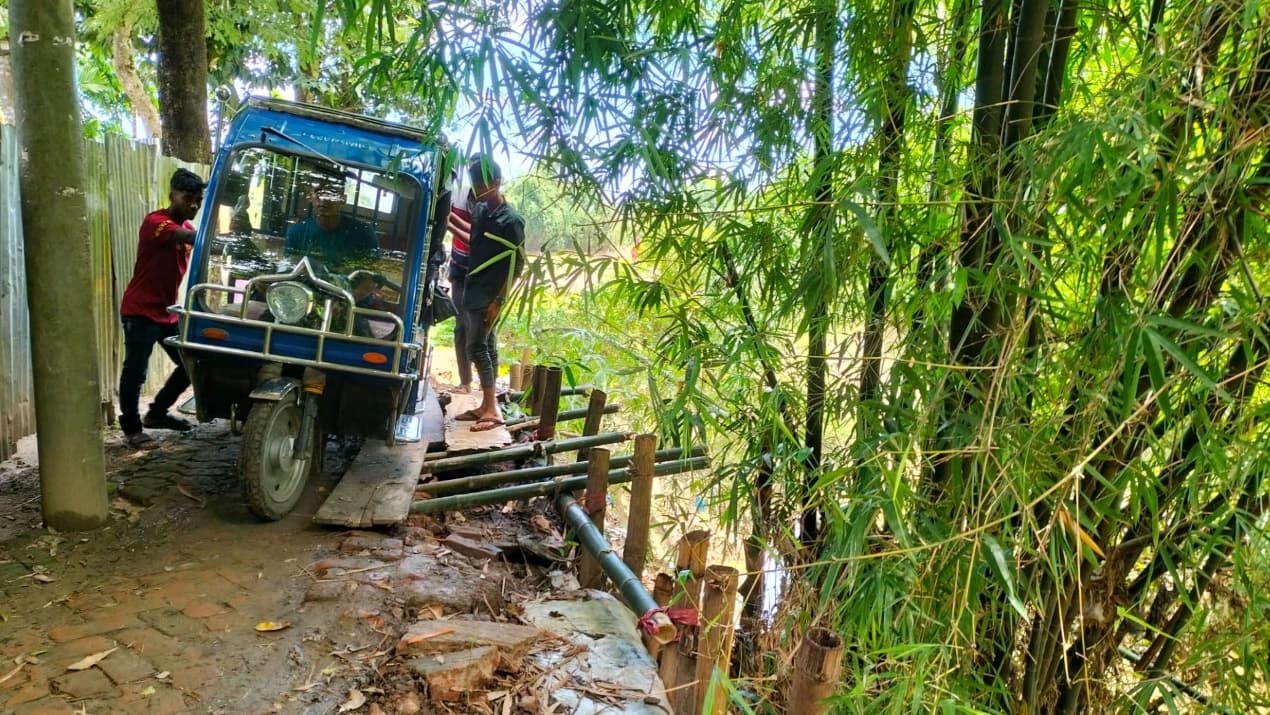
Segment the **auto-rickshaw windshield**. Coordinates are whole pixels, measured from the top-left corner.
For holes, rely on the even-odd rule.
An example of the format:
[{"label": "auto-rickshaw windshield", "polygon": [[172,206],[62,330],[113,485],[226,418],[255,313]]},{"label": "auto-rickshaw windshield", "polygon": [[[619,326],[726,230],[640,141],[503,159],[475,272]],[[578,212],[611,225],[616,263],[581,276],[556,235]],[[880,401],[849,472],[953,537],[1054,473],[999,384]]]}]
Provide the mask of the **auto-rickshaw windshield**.
[{"label": "auto-rickshaw windshield", "polygon": [[[271,147],[252,146],[237,150],[222,170],[212,193],[210,245],[200,282],[243,288],[253,277],[288,273],[305,258],[322,280],[352,293],[359,307],[392,312],[403,316],[406,261],[414,249],[420,188],[411,176],[355,168],[340,169],[319,158],[294,154]],[[204,308],[227,314],[242,306],[231,294],[210,292]],[[392,324],[362,323],[357,332],[370,332],[373,337],[387,337]],[[252,305],[253,318],[265,308]]]}]

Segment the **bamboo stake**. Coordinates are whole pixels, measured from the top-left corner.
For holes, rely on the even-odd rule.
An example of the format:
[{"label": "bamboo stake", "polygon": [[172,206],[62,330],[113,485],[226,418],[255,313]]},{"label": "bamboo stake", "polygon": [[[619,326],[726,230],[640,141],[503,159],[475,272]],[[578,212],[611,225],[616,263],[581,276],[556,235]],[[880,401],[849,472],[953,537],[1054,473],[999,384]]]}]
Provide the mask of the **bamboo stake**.
[{"label": "bamboo stake", "polygon": [[520,376],[518,385],[513,385],[508,396],[509,401],[513,399],[512,395],[517,391],[524,392],[532,383],[532,368],[530,362],[530,349],[526,346],[522,350],[517,368]]},{"label": "bamboo stake", "polygon": [[[664,573],[658,573],[655,579],[652,595],[659,607],[665,607],[669,605],[673,596],[676,585],[675,579],[672,575]],[[655,663],[659,660],[663,645],[645,634],[643,640],[644,644]]]},{"label": "bamboo stake", "polygon": [[[700,631],[695,672],[696,683],[695,712],[705,715],[720,715],[725,712],[727,699],[722,686],[722,680],[729,672],[734,629],[733,623],[735,603],[739,580],[739,572],[735,568],[719,565],[707,567],[702,598],[703,606],[700,617]],[[803,712],[795,709],[789,712]]]},{"label": "bamboo stake", "polygon": [[529,390],[525,407],[526,411],[531,414],[538,414],[540,402],[546,375],[546,366],[538,365],[531,366],[531,374],[526,378],[533,378],[527,383]]},{"label": "bamboo stake", "polygon": [[[596,389],[591,392],[589,399],[582,436],[597,434],[600,429],[606,405],[607,395],[605,391]],[[578,450],[576,461],[581,462],[587,461],[589,448],[582,448]]]},{"label": "bamboo stake", "polygon": [[[547,478],[587,473],[589,464],[569,462],[556,465],[533,467],[445,480],[420,485],[419,489],[434,497],[450,494],[477,491],[481,489],[533,481]],[[698,446],[691,450],[669,449],[656,451],[655,458],[657,464],[705,456],[705,448]],[[629,454],[610,458],[609,470],[629,467],[632,458]]]},{"label": "bamboo stake", "polygon": [[523,366],[518,363],[513,363],[509,369],[509,389],[512,391],[523,390]]},{"label": "bamboo stake", "polygon": [[813,628],[806,634],[794,656],[786,700],[789,713],[804,713],[808,715],[823,715],[828,712],[828,707],[822,702],[833,693],[839,681],[844,640],[835,632],[823,628]]},{"label": "bamboo stake", "polygon": [[538,439],[543,440],[549,440],[554,438],[556,430],[556,424],[559,411],[560,390],[563,373],[562,369],[558,367],[551,367],[546,370],[544,381],[544,387],[537,405],[540,415],[538,431]]},{"label": "bamboo stake", "polygon": [[657,438],[652,434],[646,433],[635,436],[634,458],[630,468],[632,475],[627,533],[623,553],[623,559],[633,572],[642,576],[646,561],[649,539],[654,464]]},{"label": "bamboo stake", "polygon": [[[691,713],[695,703],[695,667],[697,643],[697,628],[693,626],[678,626],[678,644],[662,649],[659,665],[659,674],[664,684],[672,711],[678,713]],[[696,530],[683,535],[678,545],[677,570],[680,581],[671,602],[672,607],[700,609],[701,580],[704,575],[709,548],[710,531]]]},{"label": "bamboo stake", "polygon": [[[608,475],[610,464],[610,451],[602,446],[590,449],[589,466],[583,503],[592,523],[603,533],[605,521],[608,484]],[[583,588],[597,589],[603,586],[604,573],[594,555],[584,549],[579,569],[580,583]]]},{"label": "bamboo stake", "polygon": [[[411,513],[433,513],[516,500],[526,500],[541,496],[552,496],[566,492],[570,493],[585,486],[587,476],[573,476],[464,494],[457,494],[412,502]],[[709,458],[698,458],[657,464],[654,471],[655,476],[672,475],[708,467]],[[632,478],[629,469],[609,470],[609,485],[629,482]]]}]

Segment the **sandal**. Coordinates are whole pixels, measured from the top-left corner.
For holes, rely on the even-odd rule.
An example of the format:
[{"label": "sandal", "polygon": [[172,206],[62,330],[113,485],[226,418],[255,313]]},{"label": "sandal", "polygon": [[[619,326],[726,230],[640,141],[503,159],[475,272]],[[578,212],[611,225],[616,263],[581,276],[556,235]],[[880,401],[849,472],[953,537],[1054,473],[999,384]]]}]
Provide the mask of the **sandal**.
[{"label": "sandal", "polygon": [[477,409],[473,408],[459,414],[454,417],[454,421],[480,421],[480,414]]},{"label": "sandal", "polygon": [[153,449],[158,446],[158,442],[143,431],[130,434],[126,434],[124,439],[127,445],[135,449],[145,449],[143,450]]},{"label": "sandal", "polygon": [[475,432],[480,432],[493,430],[505,424],[503,420],[495,417],[481,417],[471,426],[470,431]]}]

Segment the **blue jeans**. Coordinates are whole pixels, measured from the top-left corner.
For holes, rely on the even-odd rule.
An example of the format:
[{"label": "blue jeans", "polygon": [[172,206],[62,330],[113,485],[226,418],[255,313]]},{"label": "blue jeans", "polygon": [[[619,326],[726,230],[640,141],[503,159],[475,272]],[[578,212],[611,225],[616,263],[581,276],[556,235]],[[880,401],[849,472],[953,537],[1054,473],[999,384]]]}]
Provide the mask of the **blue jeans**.
[{"label": "blue jeans", "polygon": [[191,383],[176,350],[162,343],[163,339],[177,335],[178,324],[161,324],[139,316],[122,316],[124,335],[124,357],[119,386],[120,427],[126,435],[142,431],[139,409],[140,392],[146,381],[148,365],[154,345],[158,342],[177,366],[151,404],[149,410],[150,414],[161,415],[166,413]]}]

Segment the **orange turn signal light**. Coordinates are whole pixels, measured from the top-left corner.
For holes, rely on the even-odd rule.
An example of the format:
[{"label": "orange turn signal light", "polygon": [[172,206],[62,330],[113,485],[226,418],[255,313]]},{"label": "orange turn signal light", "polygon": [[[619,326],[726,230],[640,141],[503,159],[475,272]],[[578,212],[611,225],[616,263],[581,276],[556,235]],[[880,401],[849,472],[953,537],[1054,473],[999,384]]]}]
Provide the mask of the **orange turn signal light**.
[{"label": "orange turn signal light", "polygon": [[382,353],[374,352],[365,352],[362,357],[368,363],[376,365],[382,365],[388,363],[388,357]]},{"label": "orange turn signal light", "polygon": [[227,339],[229,334],[226,330],[219,328],[212,328],[211,327],[200,330],[203,337],[214,340],[222,340]]}]

